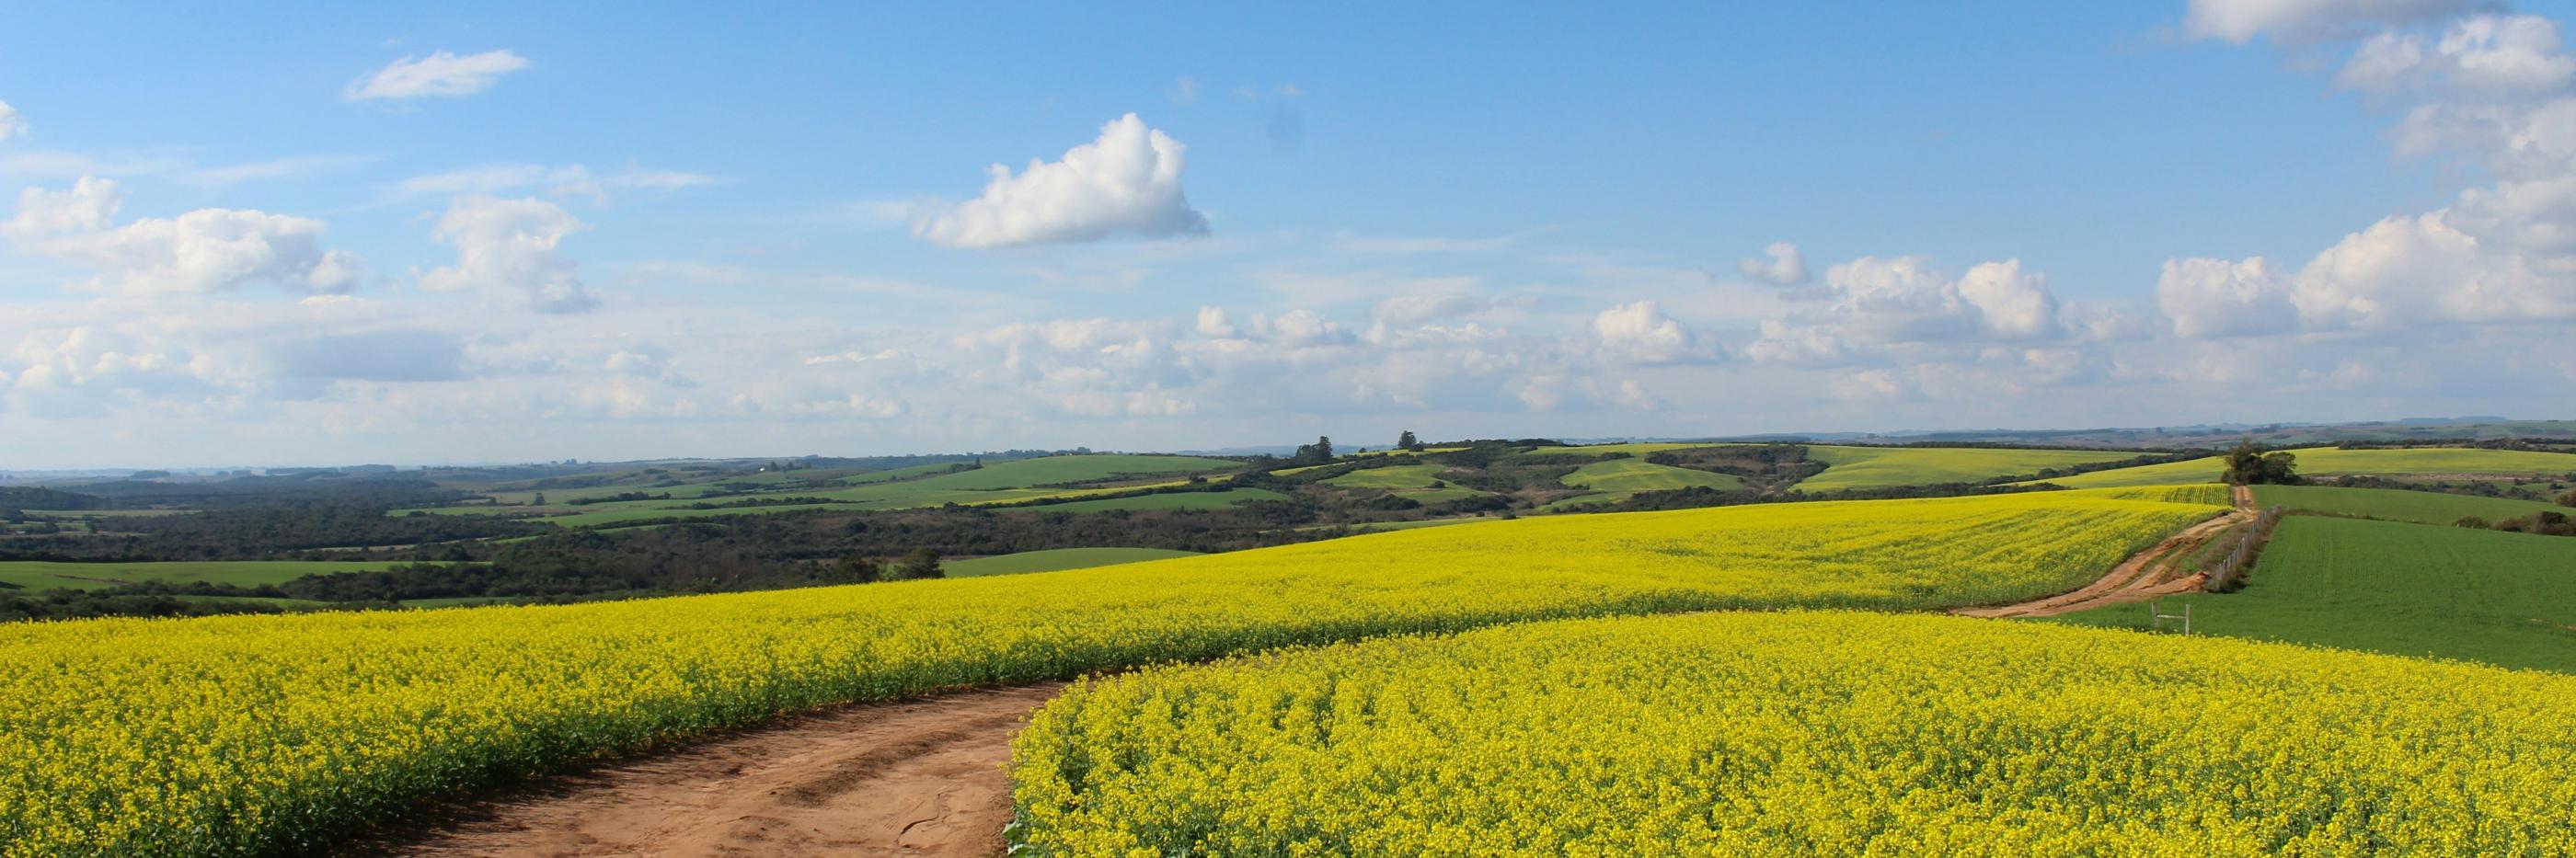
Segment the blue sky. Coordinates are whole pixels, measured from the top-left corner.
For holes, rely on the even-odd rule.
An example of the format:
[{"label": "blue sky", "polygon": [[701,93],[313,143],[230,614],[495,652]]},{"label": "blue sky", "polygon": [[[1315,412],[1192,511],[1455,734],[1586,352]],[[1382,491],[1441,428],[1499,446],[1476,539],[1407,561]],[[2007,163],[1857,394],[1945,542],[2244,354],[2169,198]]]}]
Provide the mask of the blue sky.
[{"label": "blue sky", "polygon": [[1017,446],[1201,447],[1379,436],[1626,435],[2358,419],[2475,412],[2559,417],[2576,392],[2571,332],[2576,166],[2563,5],[2475,6],[2431,0],[2198,0],[2171,4],[1991,4],[1966,13],[1918,4],[1675,5],[1611,10],[1496,6],[815,8],[794,14],[716,15],[688,6],[363,5],[191,10],[50,3],[14,11],[0,50],[0,214],[0,467],[440,461],[910,452]]}]

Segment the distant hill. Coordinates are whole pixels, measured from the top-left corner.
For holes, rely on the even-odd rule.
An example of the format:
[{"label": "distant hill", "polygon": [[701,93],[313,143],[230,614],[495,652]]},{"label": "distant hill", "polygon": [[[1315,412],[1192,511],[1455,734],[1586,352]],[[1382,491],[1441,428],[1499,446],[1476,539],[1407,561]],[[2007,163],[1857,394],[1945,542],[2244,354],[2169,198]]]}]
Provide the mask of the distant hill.
[{"label": "distant hill", "polygon": [[2005,429],[1871,433],[1776,433],[1691,440],[1888,444],[1929,443],[1969,443],[2026,446],[2173,448],[2223,447],[2245,438],[2276,446],[2360,442],[2450,442],[2516,439],[2544,439],[2576,442],[2576,420],[2515,420],[2497,417],[2479,416],[2454,418],[2422,418],[2344,423],[2200,424],[2181,426],[2038,430]]}]

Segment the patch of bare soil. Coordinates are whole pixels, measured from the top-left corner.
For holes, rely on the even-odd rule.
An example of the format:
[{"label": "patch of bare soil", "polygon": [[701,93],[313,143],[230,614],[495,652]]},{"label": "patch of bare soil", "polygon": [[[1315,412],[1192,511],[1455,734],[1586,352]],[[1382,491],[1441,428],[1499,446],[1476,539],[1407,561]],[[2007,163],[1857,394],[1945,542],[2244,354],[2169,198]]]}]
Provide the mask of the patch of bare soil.
[{"label": "patch of bare soil", "polygon": [[846,707],[587,772],[554,778],[459,809],[452,824],[419,840],[383,850],[387,854],[414,856],[785,856],[822,855],[987,856],[1003,854],[1002,830],[1013,814],[1005,766],[1010,742],[1030,713],[1064,686],[1052,684],[962,692],[915,701]]}]

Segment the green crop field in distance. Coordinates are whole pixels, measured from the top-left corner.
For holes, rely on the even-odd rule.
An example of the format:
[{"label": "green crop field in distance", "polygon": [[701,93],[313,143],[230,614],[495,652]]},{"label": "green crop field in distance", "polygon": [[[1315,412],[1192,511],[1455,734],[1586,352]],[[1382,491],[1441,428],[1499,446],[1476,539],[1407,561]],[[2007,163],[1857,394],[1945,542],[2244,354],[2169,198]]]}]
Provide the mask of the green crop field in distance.
[{"label": "green crop field in distance", "polygon": [[1365,533],[1416,529],[1468,523],[1495,521],[1502,519],[1480,516],[1426,519],[1406,521],[1366,522],[1343,524],[1304,525],[1292,529],[1302,531],[1326,530],[1338,527],[1346,528],[1354,533]]},{"label": "green crop field in distance", "polygon": [[[2133,451],[2016,448],[1872,447],[1809,445],[1808,457],[1828,463],[1826,470],[1795,485],[1799,491],[1822,492],[1977,481],[2039,472],[2045,469],[2137,458]],[[2195,481],[2167,479],[2163,483]],[[2149,485],[2161,483],[2120,484],[2125,485]]]},{"label": "green crop field in distance", "polygon": [[[2372,475],[2391,477],[2422,477],[2442,475],[2481,475],[2499,478],[2576,472],[2576,454],[2466,448],[2372,449],[2313,448],[2289,450],[2296,458],[2296,470],[2301,476]],[[2180,462],[2092,472],[2047,481],[2072,488],[2090,488],[2218,481],[2225,465],[2216,456]]]},{"label": "green crop field in distance", "polygon": [[1432,504],[1484,496],[1488,493],[1479,490],[1444,484],[1445,466],[1430,464],[1392,466],[1355,471],[1321,481],[1325,484],[1344,488],[1385,490],[1422,504]]},{"label": "green crop field in distance", "polygon": [[1148,548],[1087,547],[1040,550],[993,556],[952,560],[942,564],[947,577],[974,577],[1067,570],[1199,555],[1199,552]]},{"label": "green crop field in distance", "polygon": [[1388,456],[1408,456],[1452,452],[1470,448],[1463,446],[1440,446],[1438,447],[1426,447],[1418,451],[1389,448],[1369,450],[1350,454],[1351,458],[1362,458]]},{"label": "green crop field in distance", "polygon": [[1704,487],[1722,490],[1734,490],[1742,487],[1742,479],[1734,475],[1656,464],[1633,458],[1606,460],[1585,465],[1558,479],[1564,485],[1610,492],[1632,492]]},{"label": "green crop field in distance", "polygon": [[1142,454],[1085,454],[1010,460],[988,463],[981,468],[917,480],[916,484],[934,484],[941,489],[1000,489],[1108,479],[1126,476],[1147,476],[1228,471],[1244,467],[1239,461],[1198,457]]},{"label": "green crop field in distance", "polygon": [[455,597],[429,598],[404,600],[399,604],[412,608],[440,608],[511,604],[518,601],[511,597],[472,596],[468,597]]},{"label": "green crop field in distance", "polygon": [[[1656,464],[1637,458],[1611,458],[1585,465],[1558,479],[1563,485],[1594,490],[1588,493],[1556,500],[1539,508],[1546,512],[1561,512],[1577,506],[1622,503],[1639,492],[1678,489],[1698,486],[1722,490],[1742,488],[1742,479],[1733,475]],[[1617,446],[1637,448],[1659,445],[1632,445]],[[1675,448],[1693,445],[1660,445]]]},{"label": "green crop field in distance", "polygon": [[1113,510],[1212,509],[1258,500],[1285,500],[1288,496],[1270,490],[1253,488],[1233,488],[1218,491],[1176,492],[1093,500],[1080,500],[1023,507],[1014,507],[1003,511],[1086,513]]},{"label": "green crop field in distance", "polygon": [[588,511],[567,515],[545,517],[538,520],[566,527],[582,527],[668,519],[699,519],[819,509],[862,508],[853,505],[833,503],[815,503],[697,509],[687,509],[685,505],[665,506],[595,505]]},{"label": "green crop field in distance", "polygon": [[0,561],[0,584],[14,585],[25,590],[63,589],[100,590],[133,583],[160,582],[175,584],[202,582],[253,586],[282,583],[305,575],[350,571],[376,571],[399,563],[395,561],[220,561],[106,563],[35,561]]},{"label": "green crop field in distance", "polygon": [[56,520],[102,518],[112,519],[121,518],[156,517],[185,514],[193,511],[185,509],[110,509],[106,510],[26,510],[30,515]]},{"label": "green crop field in distance", "polygon": [[387,510],[387,516],[405,516],[417,513],[436,515],[525,515],[530,516],[542,514],[537,509],[515,506],[476,505],[443,507],[403,508]]},{"label": "green crop field in distance", "polygon": [[1464,499],[1488,496],[1489,493],[1479,490],[1455,486],[1432,488],[1397,490],[1394,494],[1426,505]]},{"label": "green crop field in distance", "polygon": [[1584,445],[1564,447],[1542,447],[1531,451],[1530,455],[1551,455],[1610,456],[1624,454],[1641,459],[1653,453],[1673,450],[1736,445],[1701,442],[1638,442],[1630,443]]},{"label": "green crop field in distance", "polygon": [[2493,521],[2552,510],[2576,514],[2575,510],[2535,501],[2407,490],[2304,486],[2265,485],[2253,487],[2259,506],[2278,506],[2294,512],[2311,512],[2428,524],[2449,525],[2464,517],[2474,516]]},{"label": "green crop field in distance", "polygon": [[[2196,633],[2485,662],[2502,666],[2576,672],[2576,539],[2408,523],[2293,515],[2283,520],[2255,566],[2244,589],[2234,594],[2195,594],[2163,600],[2168,614],[2190,603]],[[2140,603],[2062,615],[2056,621],[2111,627],[2145,628],[2148,605]]]},{"label": "green crop field in distance", "polygon": [[325,602],[290,598],[242,596],[183,595],[174,597],[182,601],[207,604],[262,605],[284,608],[315,608],[324,607],[330,604]]},{"label": "green crop field in distance", "polygon": [[1433,483],[1442,480],[1441,474],[1447,470],[1444,466],[1429,464],[1399,465],[1359,470],[1322,480],[1326,484],[1348,488],[1389,489],[1387,490],[1430,488]]},{"label": "green crop field in distance", "polygon": [[864,472],[842,478],[838,481],[844,484],[851,485],[897,481],[936,474],[952,470],[960,463],[942,462],[942,463],[918,465],[875,471]]},{"label": "green crop field in distance", "polygon": [[[466,506],[425,509],[432,514],[520,514],[574,510],[569,514],[549,515],[542,520],[570,528],[662,519],[693,519],[816,509],[888,510],[960,504],[978,505],[1057,497],[1078,497],[1134,488],[1130,487],[1062,489],[1035,486],[1131,477],[1141,480],[1230,471],[1241,464],[1230,460],[1164,455],[1090,454],[992,461],[981,468],[950,472],[951,464],[926,465],[843,477],[846,488],[804,489],[786,485],[775,492],[702,499],[704,491],[736,480],[720,479],[669,489],[647,489],[630,486],[589,489],[599,497],[623,491],[673,492],[674,498],[608,502],[571,507]],[[817,499],[812,503],[691,509],[694,503],[725,503],[763,497]],[[815,471],[814,476],[828,479],[841,472]],[[900,472],[906,478],[870,478]],[[413,510],[395,510],[391,514],[407,514]],[[808,472],[784,471],[787,476]]]}]

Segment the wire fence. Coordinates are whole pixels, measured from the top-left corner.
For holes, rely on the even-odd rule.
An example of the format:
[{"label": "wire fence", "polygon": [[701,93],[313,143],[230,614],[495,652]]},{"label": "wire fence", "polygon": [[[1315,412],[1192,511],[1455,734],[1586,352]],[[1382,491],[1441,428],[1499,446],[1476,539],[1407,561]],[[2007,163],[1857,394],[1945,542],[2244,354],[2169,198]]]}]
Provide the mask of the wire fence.
[{"label": "wire fence", "polygon": [[2284,512],[2282,507],[2274,506],[2262,510],[2252,524],[2241,531],[2236,543],[2227,555],[2210,569],[2203,588],[2209,592],[2228,593],[2243,588],[2248,571]]}]

